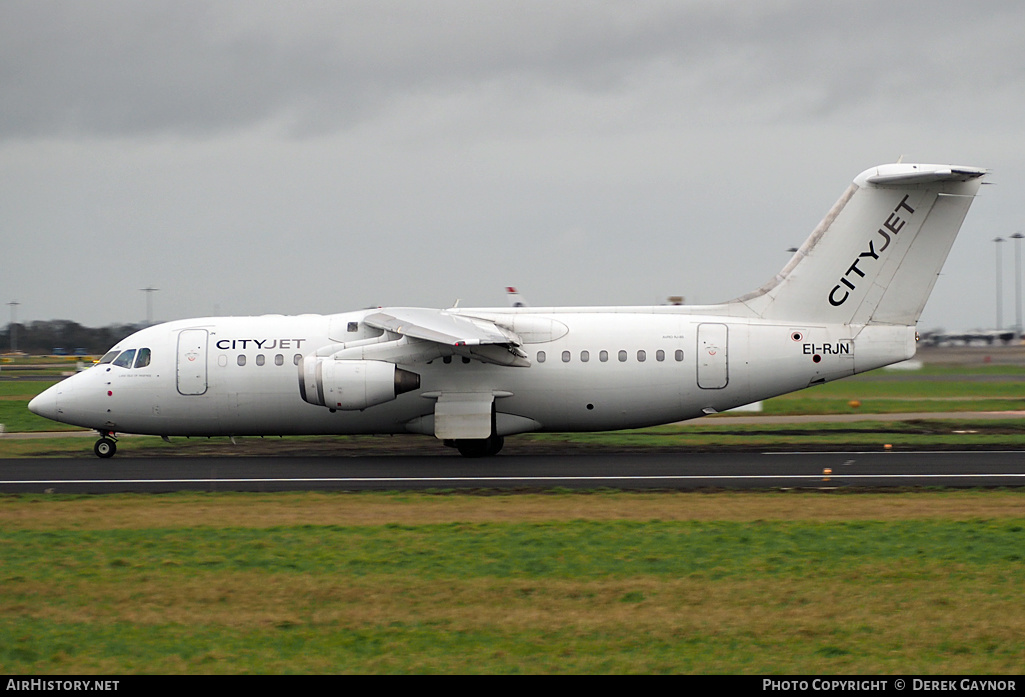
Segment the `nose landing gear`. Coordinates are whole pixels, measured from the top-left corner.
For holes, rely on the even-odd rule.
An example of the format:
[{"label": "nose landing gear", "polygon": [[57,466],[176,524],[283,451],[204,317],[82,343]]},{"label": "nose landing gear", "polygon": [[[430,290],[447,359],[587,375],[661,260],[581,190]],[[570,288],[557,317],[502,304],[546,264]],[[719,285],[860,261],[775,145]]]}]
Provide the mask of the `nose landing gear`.
[{"label": "nose landing gear", "polygon": [[100,431],[101,438],[97,440],[94,446],[94,453],[101,458],[112,458],[116,452],[116,440],[111,432]]}]

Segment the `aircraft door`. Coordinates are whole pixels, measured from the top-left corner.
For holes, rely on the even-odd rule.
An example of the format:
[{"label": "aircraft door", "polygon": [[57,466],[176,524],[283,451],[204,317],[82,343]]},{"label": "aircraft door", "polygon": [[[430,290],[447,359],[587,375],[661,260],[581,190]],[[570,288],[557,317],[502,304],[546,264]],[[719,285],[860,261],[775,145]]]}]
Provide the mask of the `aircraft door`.
[{"label": "aircraft door", "polygon": [[728,380],[728,325],[717,323],[703,323],[698,326],[697,341],[697,383],[699,388],[708,389],[720,389],[726,387]]},{"label": "aircraft door", "polygon": [[178,339],[177,362],[177,389],[181,395],[203,395],[207,390],[207,354],[208,332],[204,329],[187,329],[181,331]]}]

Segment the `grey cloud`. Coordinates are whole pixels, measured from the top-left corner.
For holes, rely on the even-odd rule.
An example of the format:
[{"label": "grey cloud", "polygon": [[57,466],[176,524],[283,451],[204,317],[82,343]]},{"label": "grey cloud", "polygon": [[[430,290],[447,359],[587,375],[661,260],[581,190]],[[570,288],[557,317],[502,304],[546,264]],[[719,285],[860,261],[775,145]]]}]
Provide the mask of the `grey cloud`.
[{"label": "grey cloud", "polygon": [[0,12],[0,138],[80,135],[111,137],[166,132],[202,137],[264,123],[275,123],[292,132],[328,132],[357,124],[411,95],[460,93],[500,84],[508,100],[522,99],[522,89],[580,92],[586,94],[659,91],[694,110],[697,118],[718,119],[722,110],[757,114],[758,118],[792,118],[794,114],[834,113],[872,99],[900,104],[902,91],[931,83],[938,95],[951,86],[981,80],[1014,86],[1021,82],[1021,60],[983,71],[985,45],[1019,46],[1013,32],[1024,15],[1017,4],[990,5],[981,23],[974,3],[919,3],[693,2],[608,3],[492,2],[353,2],[318,4],[246,2],[133,2],[65,3],[7,1]]}]

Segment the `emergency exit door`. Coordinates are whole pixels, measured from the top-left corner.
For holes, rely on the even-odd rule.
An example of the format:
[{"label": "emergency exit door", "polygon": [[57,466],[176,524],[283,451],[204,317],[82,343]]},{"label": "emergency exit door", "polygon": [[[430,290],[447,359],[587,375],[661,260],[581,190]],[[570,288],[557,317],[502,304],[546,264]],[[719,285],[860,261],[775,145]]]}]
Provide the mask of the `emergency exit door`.
[{"label": "emergency exit door", "polygon": [[180,332],[178,340],[177,365],[177,389],[181,395],[203,395],[207,390],[207,353],[208,331],[204,329],[187,329]]},{"label": "emergency exit door", "polygon": [[717,323],[703,323],[698,326],[697,339],[697,383],[699,388],[708,389],[720,389],[726,387],[728,380],[728,325]]}]

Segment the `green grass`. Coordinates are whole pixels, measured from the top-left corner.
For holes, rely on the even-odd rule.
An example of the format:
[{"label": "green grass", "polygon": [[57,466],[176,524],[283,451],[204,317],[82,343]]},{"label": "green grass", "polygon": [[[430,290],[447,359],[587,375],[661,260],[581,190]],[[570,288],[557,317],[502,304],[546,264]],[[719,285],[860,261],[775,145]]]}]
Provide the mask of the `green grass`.
[{"label": "green grass", "polygon": [[[973,368],[930,368],[908,374],[876,371],[828,383],[766,400],[763,413],[771,415],[923,412],[946,411],[1010,411],[1025,410],[1025,382],[1014,378],[1021,375],[1020,371],[1007,366]],[[854,407],[850,402],[860,402],[860,406]]]},{"label": "green grass", "polygon": [[[262,529],[192,528],[129,530],[3,531],[0,535],[0,561],[5,579],[62,584],[75,578],[122,576],[167,566],[171,575],[192,575],[203,571],[224,572],[264,571],[304,574],[339,574],[348,577],[411,575],[428,580],[498,576],[504,578],[623,578],[637,576],[721,578],[743,577],[750,574],[816,576],[843,574],[868,563],[885,565],[914,558],[931,563],[983,566],[1013,563],[1012,575],[1025,578],[1025,511],[1022,519],[1005,521],[924,521],[833,523],[626,521],[556,521],[524,524],[458,523],[435,525],[394,524],[374,526],[287,526]],[[53,558],[47,566],[37,563],[48,554]],[[809,567],[812,560],[829,568]]]},{"label": "green grass", "polygon": [[[809,397],[800,392],[800,396],[777,397],[764,402],[762,414],[774,416],[787,415],[880,414],[930,412],[994,411],[1025,411],[1025,398],[924,398],[911,396],[900,398],[867,398],[855,395],[849,398]],[[859,401],[859,406],[851,406],[850,401]]]},{"label": "green grass", "polygon": [[869,421],[844,423],[760,424],[731,424],[729,418],[724,417],[629,431],[593,433],[524,434],[507,440],[507,445],[519,440],[540,443],[612,448],[673,448],[695,450],[802,448],[826,448],[853,447],[879,449],[888,444],[895,448],[978,449],[1020,448],[1025,442],[1025,421],[1020,419]]},{"label": "green grass", "polygon": [[[392,523],[192,524],[189,511],[245,503],[246,496],[6,498],[0,509],[0,671],[12,674],[71,673],[792,673],[973,673],[1016,674],[1025,669],[1020,643],[1025,621],[1019,590],[1025,581],[1025,515],[1017,497],[1017,515],[963,519],[950,513],[906,520],[727,519],[716,520],[644,519],[646,505],[711,506],[716,495],[496,497],[477,499],[479,510],[506,510],[509,521],[469,519],[416,523],[416,510],[433,508],[439,496],[386,494],[319,496],[314,509],[400,503],[410,513]],[[104,509],[108,504],[122,508],[121,523],[103,525],[103,514],[54,522],[48,512]],[[634,504],[637,514],[602,519],[578,510],[589,503],[597,513],[608,505]],[[520,520],[508,511],[522,504],[546,510],[547,519]],[[763,505],[765,498],[724,496],[723,503]],[[143,510],[157,505],[165,510],[157,525],[147,523]],[[792,496],[775,503],[800,508],[806,497]],[[835,497],[834,511],[860,497]],[[249,509],[270,497],[252,494]]]},{"label": "green grass", "polygon": [[82,429],[53,421],[36,415],[30,412],[27,407],[29,401],[47,388],[56,383],[56,381],[35,380],[20,380],[0,381],[0,424],[4,425],[5,432],[36,432],[78,430]]}]

